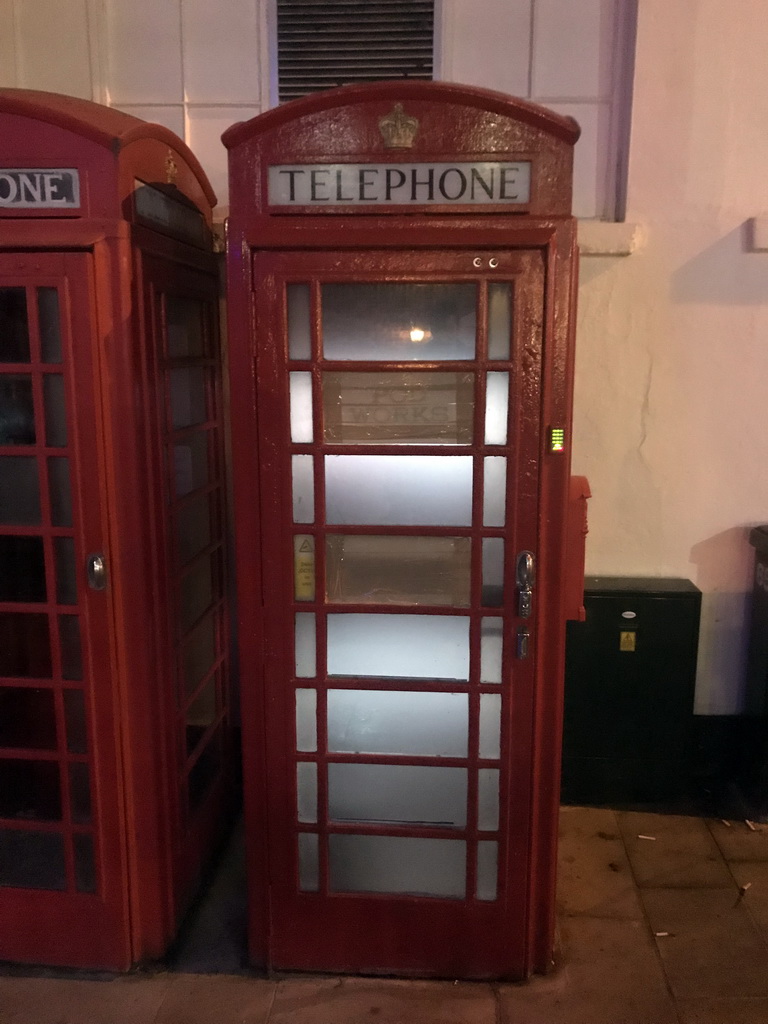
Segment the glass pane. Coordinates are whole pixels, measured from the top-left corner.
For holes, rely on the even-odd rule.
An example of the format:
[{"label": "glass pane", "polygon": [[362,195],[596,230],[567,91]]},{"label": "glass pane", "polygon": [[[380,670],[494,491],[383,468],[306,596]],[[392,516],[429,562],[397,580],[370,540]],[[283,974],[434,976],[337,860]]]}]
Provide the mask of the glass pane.
[{"label": "glass pane", "polygon": [[500,684],[502,671],[503,639],[503,619],[499,617],[484,617],[481,621],[480,683]]},{"label": "glass pane", "polygon": [[66,875],[63,838],[59,833],[22,830],[0,829],[0,886],[63,891],[66,887]]},{"label": "glass pane", "polygon": [[96,891],[96,876],[93,838],[89,835],[75,834],[73,838],[75,857],[75,869],[76,887],[78,892],[92,893]]},{"label": "glass pane", "polygon": [[184,644],[182,657],[184,692],[188,698],[212,666],[216,657],[216,618],[212,615],[207,617],[198,625]]},{"label": "glass pane", "polygon": [[75,551],[74,540],[69,537],[55,537],[54,546],[56,573],[57,602],[61,604],[75,604],[77,600],[77,583],[75,563]]},{"label": "glass pane", "polygon": [[487,377],[486,412],[485,423],[485,444],[507,444],[507,429],[509,393],[509,374],[505,372],[488,372]]},{"label": "glass pane", "polygon": [[315,541],[314,536],[305,534],[294,535],[293,541],[294,549],[294,596],[297,601],[314,601],[316,594],[315,565]]},{"label": "glass pane", "polygon": [[71,812],[73,822],[79,824],[89,824],[92,818],[89,773],[88,764],[78,762],[69,764]]},{"label": "glass pane", "polygon": [[330,818],[336,821],[358,821],[394,824],[416,824],[444,827],[464,827],[466,823],[467,795],[467,770],[463,768],[403,765],[328,764],[328,797]]},{"label": "glass pane", "polygon": [[43,541],[41,537],[24,537],[0,535],[0,602],[42,602],[46,600],[46,585]]},{"label": "glass pane", "polygon": [[310,678],[316,676],[316,626],[314,613],[296,613],[295,618],[295,664],[296,676],[300,678]]},{"label": "glass pane", "polygon": [[466,842],[458,840],[362,835],[329,835],[330,888],[338,892],[378,892],[454,898],[463,898],[465,894]]},{"label": "glass pane", "polygon": [[48,616],[44,614],[30,613],[0,613],[0,676],[31,678],[51,678],[52,673],[51,653]]},{"label": "glass pane", "polygon": [[63,678],[67,680],[79,680],[83,678],[82,657],[80,635],[79,617],[75,615],[60,615],[59,620],[59,630],[61,650],[62,672]]},{"label": "glass pane", "polygon": [[296,693],[296,722],[297,750],[307,752],[313,752],[317,750],[317,727],[316,723],[317,707],[317,691],[313,689],[297,688]]},{"label": "glass pane", "polygon": [[291,460],[292,466],[293,522],[298,523],[314,523],[314,490],[313,459],[312,455],[294,455]]},{"label": "glass pane", "polygon": [[208,792],[210,787],[220,773],[222,762],[218,733],[215,733],[196,761],[189,774],[188,783],[188,794],[190,810],[194,811],[199,807]]},{"label": "glass pane", "polygon": [[72,505],[69,463],[69,459],[61,457],[47,459],[48,463],[50,498],[52,522],[54,526],[61,526],[68,527],[72,525]]},{"label": "glass pane", "polygon": [[298,833],[299,884],[300,891],[315,892],[319,890],[319,871],[318,836],[313,833]]},{"label": "glass pane", "polygon": [[425,525],[470,526],[472,514],[472,456],[400,456],[334,455],[325,457],[326,487],[326,516],[328,524],[373,525]]},{"label": "glass pane", "polygon": [[501,700],[501,696],[496,694],[481,694],[480,699],[479,732],[479,754],[480,758],[495,759],[500,758]]},{"label": "glass pane", "polygon": [[38,525],[41,521],[40,495],[37,460],[32,457],[22,457],[6,456],[0,458],[0,523],[10,525]]},{"label": "glass pane", "polygon": [[313,441],[313,418],[312,375],[308,372],[293,372],[289,373],[290,381],[290,414],[291,440],[295,443],[307,443]]},{"label": "glass pane", "polygon": [[32,388],[32,379],[30,375],[12,374],[1,374],[0,379],[0,445],[33,445],[36,441]]},{"label": "glass pane", "polygon": [[352,614],[330,614],[327,619],[328,639],[328,674],[332,676],[359,676],[374,677],[467,680],[469,673],[469,616],[364,614]]},{"label": "glass pane", "polygon": [[50,761],[38,761],[0,758],[0,818],[32,820],[61,820],[62,812],[58,763]]},{"label": "glass pane", "polygon": [[176,497],[181,497],[209,483],[208,432],[198,432],[175,444],[173,448],[175,488]]},{"label": "glass pane", "polygon": [[62,363],[62,349],[58,290],[53,287],[39,287],[37,291],[37,298],[42,361],[48,363]]},{"label": "glass pane", "polygon": [[496,831],[499,826],[499,771],[495,769],[481,768],[478,772],[478,829],[485,831]]},{"label": "glass pane", "polygon": [[324,358],[343,360],[351,359],[397,361],[467,360],[475,357],[476,325],[476,285],[469,283],[352,283],[322,285],[322,325]]},{"label": "glass pane", "polygon": [[479,841],[477,849],[477,873],[476,896],[478,900],[487,901],[494,901],[497,896],[498,850],[498,844],[494,841]]},{"label": "glass pane", "polygon": [[313,762],[298,762],[297,767],[297,802],[298,822],[313,823],[317,821],[317,765]]},{"label": "glass pane", "polygon": [[335,752],[461,757],[467,756],[468,718],[468,698],[467,694],[430,692],[332,689],[328,691],[328,749]]},{"label": "glass pane", "polygon": [[206,494],[179,509],[177,513],[176,524],[176,540],[179,563],[183,566],[212,543],[212,532],[210,502],[212,497]]},{"label": "glass pane", "polygon": [[87,752],[87,735],[84,696],[81,690],[68,689],[63,692],[67,742],[67,750],[71,753],[83,754]]},{"label": "glass pane", "polygon": [[21,287],[0,287],[0,363],[28,363],[30,359],[29,334],[25,288]]},{"label": "glass pane", "polygon": [[180,587],[179,606],[180,625],[182,632],[186,632],[211,604],[214,598],[214,589],[212,565],[212,559],[215,555],[205,557],[198,563],[182,578]]},{"label": "glass pane", "polygon": [[327,443],[388,444],[413,443],[471,444],[473,438],[474,374],[425,372],[373,373],[350,372],[346,373],[324,373],[322,382],[323,398],[324,436]]},{"label": "glass pane", "polygon": [[505,456],[491,456],[484,458],[483,526],[488,527],[503,527],[505,523],[506,503],[506,480],[507,470]]},{"label": "glass pane", "polygon": [[288,284],[287,289],[288,335],[289,341],[289,355],[291,359],[311,359],[310,286],[307,284]]},{"label": "glass pane", "polygon": [[186,746],[188,755],[195,749],[205,733],[215,720],[217,711],[216,686],[216,679],[214,675],[189,707],[186,716]]},{"label": "glass pane", "polygon": [[172,369],[169,374],[169,393],[172,425],[174,429],[178,429],[204,422],[208,419],[206,393],[206,368],[199,366]]},{"label": "glass pane", "polygon": [[205,307],[200,301],[180,296],[165,295],[166,313],[167,351],[169,359],[205,356],[205,337],[204,333]]},{"label": "glass pane", "polygon": [[489,283],[488,288],[488,358],[492,360],[506,360],[510,358],[510,343],[512,316],[512,285],[508,283]]},{"label": "glass pane", "polygon": [[0,747],[51,750],[56,748],[57,740],[56,717],[52,690],[15,687],[2,687],[0,691]]},{"label": "glass pane", "polygon": [[484,538],[482,542],[482,604],[487,607],[502,606],[504,598],[504,542],[502,538]]},{"label": "glass pane", "polygon": [[358,536],[332,535],[327,537],[326,571],[328,600],[332,602],[467,606],[470,602],[470,559],[471,543],[470,538],[413,536]]},{"label": "glass pane", "polygon": [[64,379],[62,375],[56,374],[46,374],[43,379],[44,387],[44,397],[46,444],[50,447],[65,447],[67,443],[67,430]]}]

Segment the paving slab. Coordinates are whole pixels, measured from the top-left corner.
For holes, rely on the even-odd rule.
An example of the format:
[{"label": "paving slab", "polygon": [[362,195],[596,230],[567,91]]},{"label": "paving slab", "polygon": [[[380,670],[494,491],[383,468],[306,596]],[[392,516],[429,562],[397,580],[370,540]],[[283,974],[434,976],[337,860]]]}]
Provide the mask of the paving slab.
[{"label": "paving slab", "polygon": [[764,941],[768,942],[768,862],[731,862],[730,868],[738,886],[746,887],[743,892],[742,903],[761,933]]},{"label": "paving slab", "polygon": [[174,976],[152,1024],[266,1024],[276,991],[276,983],[265,979],[238,976],[178,974]]},{"label": "paving slab", "polygon": [[5,1024],[153,1024],[171,982],[170,975],[161,974],[150,976],[129,976],[103,981],[32,977],[0,976],[0,1023]]},{"label": "paving slab", "polygon": [[637,812],[618,812],[617,818],[637,885],[641,888],[673,887],[677,888],[732,887],[733,881],[723,857],[706,824],[702,819],[678,815],[666,815]]},{"label": "paving slab", "polygon": [[768,1019],[768,999],[759,998],[703,999],[683,1000],[678,1002],[678,1011],[680,1024],[764,1024]]},{"label": "paving slab", "polygon": [[677,1014],[646,924],[636,921],[571,917],[562,921],[562,964],[553,975],[534,979],[524,985],[498,985],[500,1024],[678,1024]]},{"label": "paving slab", "polygon": [[643,913],[614,811],[600,808],[565,807],[561,809],[557,901],[559,912],[563,914],[640,920]]},{"label": "paving slab", "polygon": [[720,820],[713,819],[706,821],[711,833],[723,855],[727,861],[759,861],[768,862],[768,825],[753,823],[752,829],[743,821],[733,821],[726,825]]},{"label": "paving slab", "polygon": [[732,890],[712,889],[644,889],[641,895],[669,984],[676,998],[768,997],[768,948],[734,886]]},{"label": "paving slab", "polygon": [[496,1024],[496,1008],[493,988],[487,984],[356,978],[325,978],[284,979],[278,986],[268,1024],[403,1024],[408,1021],[423,1024]]}]

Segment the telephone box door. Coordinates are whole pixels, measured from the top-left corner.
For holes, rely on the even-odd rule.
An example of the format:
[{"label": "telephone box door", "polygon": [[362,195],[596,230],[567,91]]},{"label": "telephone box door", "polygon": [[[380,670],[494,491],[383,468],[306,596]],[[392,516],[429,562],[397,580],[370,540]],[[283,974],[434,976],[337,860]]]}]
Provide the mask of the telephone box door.
[{"label": "telephone box door", "polygon": [[524,973],[530,835],[533,699],[537,607],[534,564],[537,547],[541,338],[545,258],[537,251],[364,252],[255,255],[255,288],[263,530],[270,955],[272,967],[467,977],[509,976]]},{"label": "telephone box door", "polygon": [[99,423],[93,337],[92,257],[81,253],[0,255],[0,545],[5,572],[0,584],[0,918],[9,925],[0,942],[0,958],[102,964],[129,963],[128,930],[116,757],[112,719],[108,553],[100,480]]}]

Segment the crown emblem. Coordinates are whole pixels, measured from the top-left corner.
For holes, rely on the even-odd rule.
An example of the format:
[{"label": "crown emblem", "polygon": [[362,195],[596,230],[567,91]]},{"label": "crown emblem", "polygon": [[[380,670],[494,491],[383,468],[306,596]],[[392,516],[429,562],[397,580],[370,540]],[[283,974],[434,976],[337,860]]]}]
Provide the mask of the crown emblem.
[{"label": "crown emblem", "polygon": [[379,120],[379,127],[386,148],[412,148],[419,126],[417,119],[404,113],[402,103],[396,103],[391,112]]},{"label": "crown emblem", "polygon": [[166,182],[171,185],[175,185],[178,172],[178,168],[170,149],[169,150],[165,162]]}]

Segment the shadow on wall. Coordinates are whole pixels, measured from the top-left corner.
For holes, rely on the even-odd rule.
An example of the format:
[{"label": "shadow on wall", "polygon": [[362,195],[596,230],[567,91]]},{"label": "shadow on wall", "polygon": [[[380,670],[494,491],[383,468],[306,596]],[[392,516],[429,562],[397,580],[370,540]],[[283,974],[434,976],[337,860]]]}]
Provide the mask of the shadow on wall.
[{"label": "shadow on wall", "polygon": [[671,275],[671,298],[680,302],[732,305],[765,304],[768,300],[768,267],[765,254],[752,251],[752,225],[747,221],[721,238],[690,260]]},{"label": "shadow on wall", "polygon": [[702,592],[702,605],[695,710],[696,714],[719,715],[737,714],[744,710],[745,673],[751,603],[751,582],[754,553],[749,543],[749,532],[753,524],[729,528],[693,546],[689,558],[698,568],[694,581]]}]

